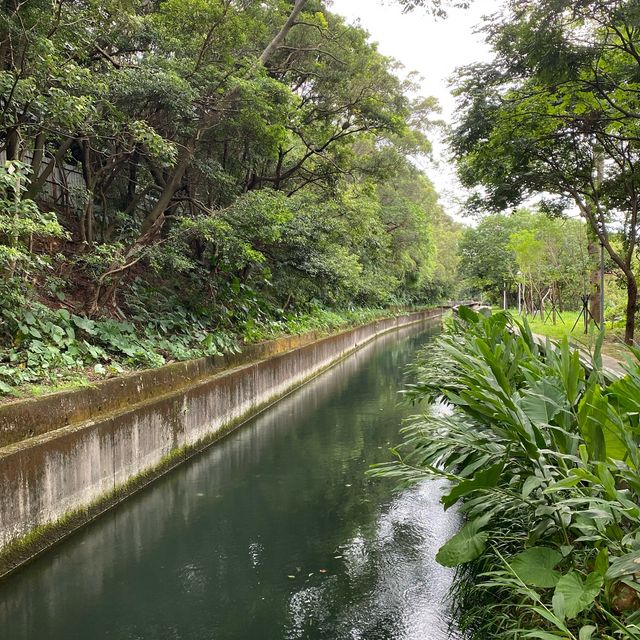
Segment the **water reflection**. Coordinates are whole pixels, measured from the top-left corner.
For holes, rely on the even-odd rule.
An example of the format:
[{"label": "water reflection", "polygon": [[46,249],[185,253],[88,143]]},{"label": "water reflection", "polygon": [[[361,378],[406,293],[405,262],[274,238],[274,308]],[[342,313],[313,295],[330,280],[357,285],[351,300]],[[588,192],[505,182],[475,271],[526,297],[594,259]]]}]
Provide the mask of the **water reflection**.
[{"label": "water reflection", "polygon": [[100,640],[221,640],[344,639],[350,638],[414,640],[454,637],[447,635],[446,607],[441,604],[451,576],[434,562],[435,551],[456,527],[456,515],[444,515],[438,503],[440,488],[431,482],[395,496],[390,483],[366,478],[368,465],[388,458],[387,446],[396,441],[399,422],[409,409],[397,406],[397,391],[402,383],[401,370],[428,336],[414,328],[383,337],[296,392],[212,448],[111,512],[0,586],[0,638],[8,640]]},{"label": "water reflection", "polygon": [[[459,524],[458,516],[453,511],[444,516],[438,499],[442,483],[426,482],[395,498],[382,512],[369,531],[360,531],[336,550],[343,563],[342,570],[331,580],[324,581],[321,586],[310,586],[291,595],[290,603],[290,620],[286,637],[291,640],[303,640],[314,627],[323,628],[325,638],[414,640],[420,638],[443,640],[459,637],[451,629],[446,610],[447,592],[453,573],[434,562],[437,549],[456,531]],[[343,603],[339,617],[330,619],[326,614],[337,600]]]}]

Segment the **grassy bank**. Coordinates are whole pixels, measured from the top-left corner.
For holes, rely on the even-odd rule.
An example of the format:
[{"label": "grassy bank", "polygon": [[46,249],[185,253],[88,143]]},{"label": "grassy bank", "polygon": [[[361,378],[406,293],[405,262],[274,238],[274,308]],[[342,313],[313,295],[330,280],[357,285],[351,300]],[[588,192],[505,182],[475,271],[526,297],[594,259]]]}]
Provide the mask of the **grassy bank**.
[{"label": "grassy bank", "polygon": [[465,309],[462,319],[453,321],[447,333],[432,344],[415,365],[418,383],[407,391],[413,400],[432,404],[444,397],[448,403],[448,411],[428,409],[405,427],[395,462],[377,469],[376,473],[411,482],[434,476],[447,478],[451,488],[442,499],[444,508],[459,507],[467,521],[463,528],[441,548],[436,558],[443,565],[457,568],[454,601],[460,624],[470,640],[530,638],[584,640],[593,638],[630,640],[640,638],[640,481],[638,477],[640,433],[640,367],[611,385],[605,384],[597,345],[588,370],[566,341],[542,355],[527,328],[502,311],[486,319]]},{"label": "grassy bank", "polygon": [[[537,314],[535,319],[528,315],[519,314],[512,309],[511,313],[520,320],[526,319],[533,333],[549,337],[555,340],[560,340],[566,337],[569,341],[590,351],[594,348],[599,336],[599,330],[593,323],[589,324],[588,333],[584,332],[584,320],[577,311],[566,311],[557,315],[555,325],[551,318],[544,323]],[[602,347],[602,352],[612,357],[624,360],[628,352],[623,342],[624,327],[617,324],[606,323],[604,341]]]},{"label": "grassy bank", "polygon": [[27,397],[82,386],[132,370],[158,367],[170,362],[237,352],[243,345],[288,335],[317,331],[327,333],[403,312],[400,308],[371,308],[327,309],[318,306],[305,313],[282,313],[275,317],[263,317],[222,327],[207,324],[202,318],[181,309],[153,317],[141,313],[131,320],[121,321],[112,319],[92,320],[61,308],[56,310],[42,305],[32,305],[31,310],[22,314],[14,342],[0,347],[0,401],[7,401],[17,397]]}]

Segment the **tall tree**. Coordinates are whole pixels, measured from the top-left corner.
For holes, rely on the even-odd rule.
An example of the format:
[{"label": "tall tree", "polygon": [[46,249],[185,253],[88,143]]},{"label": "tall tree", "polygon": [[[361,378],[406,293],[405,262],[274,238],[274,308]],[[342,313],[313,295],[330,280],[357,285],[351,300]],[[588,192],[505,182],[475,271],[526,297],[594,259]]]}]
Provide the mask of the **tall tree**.
[{"label": "tall tree", "polygon": [[[466,186],[483,185],[487,192],[479,199],[493,207],[508,208],[533,195],[548,193],[572,200],[625,278],[627,290],[626,342],[633,343],[638,292],[634,266],[637,248],[638,202],[640,147],[638,133],[640,59],[637,55],[638,34],[638,6],[632,2],[582,2],[512,1],[502,19],[486,27],[497,58],[489,65],[477,65],[463,70],[458,79],[459,123],[450,139]],[[621,251],[612,239],[622,236]]]}]

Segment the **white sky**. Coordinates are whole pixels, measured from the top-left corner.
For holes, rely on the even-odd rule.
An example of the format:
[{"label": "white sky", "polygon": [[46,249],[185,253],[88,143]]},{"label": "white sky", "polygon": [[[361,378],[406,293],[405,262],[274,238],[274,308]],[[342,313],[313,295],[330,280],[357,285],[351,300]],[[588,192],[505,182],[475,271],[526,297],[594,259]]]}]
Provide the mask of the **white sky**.
[{"label": "white sky", "polygon": [[[474,62],[491,60],[490,52],[481,35],[473,32],[482,24],[482,16],[494,13],[500,6],[500,0],[475,0],[469,10],[450,10],[448,19],[436,19],[421,9],[403,15],[399,5],[387,0],[384,5],[381,0],[333,0],[331,10],[346,17],[349,23],[359,22],[371,35],[371,39],[379,44],[379,49],[383,54],[394,58],[402,63],[408,71],[417,71],[422,77],[422,95],[436,96],[442,107],[442,118],[450,124],[455,103],[447,83],[456,68]],[[431,135],[435,150],[435,162],[423,168],[434,183],[448,212],[453,215],[459,214],[460,188],[456,181],[454,168],[447,162],[444,146],[436,140]]]}]

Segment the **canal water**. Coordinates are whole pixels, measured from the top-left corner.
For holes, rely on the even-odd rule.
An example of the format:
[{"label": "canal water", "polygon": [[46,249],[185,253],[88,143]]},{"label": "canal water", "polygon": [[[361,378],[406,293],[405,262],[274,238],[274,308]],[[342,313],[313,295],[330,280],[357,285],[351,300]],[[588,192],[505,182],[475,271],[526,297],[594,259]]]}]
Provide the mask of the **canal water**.
[{"label": "canal water", "polygon": [[398,441],[398,425],[413,410],[398,404],[398,392],[407,380],[404,371],[418,349],[432,337],[428,331],[409,328],[384,336],[315,379],[197,457],[161,479],[0,584],[0,636],[1,640],[437,640],[454,638],[444,601],[452,574],[434,562],[435,552],[459,525],[455,513],[444,514],[439,503],[442,487],[431,481],[398,494],[392,481],[367,478],[365,472],[372,463],[389,460],[389,447]]}]

